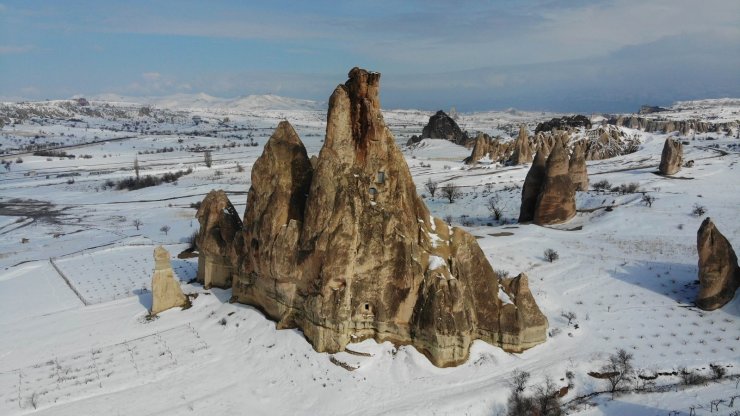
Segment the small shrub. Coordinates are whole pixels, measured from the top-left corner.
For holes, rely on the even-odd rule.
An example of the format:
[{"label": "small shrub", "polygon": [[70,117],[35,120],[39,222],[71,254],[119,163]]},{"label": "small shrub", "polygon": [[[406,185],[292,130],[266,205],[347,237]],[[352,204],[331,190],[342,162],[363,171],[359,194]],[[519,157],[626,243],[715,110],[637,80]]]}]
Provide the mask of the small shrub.
[{"label": "small shrub", "polygon": [[135,226],[136,230],[139,230],[140,226],[144,225],[143,224],[143,222],[139,219],[135,219],[132,221],[132,225]]},{"label": "small shrub", "polygon": [[646,193],[644,194],[643,195],[641,200],[646,206],[651,207],[652,207],[652,203],[655,201],[655,197]]},{"label": "small shrub", "polygon": [[190,203],[190,207],[197,210],[201,207],[202,201],[196,201],[198,202]]},{"label": "small shrub", "polygon": [[692,215],[698,217],[704,215],[707,211],[706,207],[703,206],[699,204],[694,204],[692,210]]},{"label": "small shrub", "polygon": [[502,209],[499,195],[495,195],[490,197],[487,201],[486,207],[495,221],[500,221],[503,213],[503,207]]},{"label": "small shrub", "polygon": [[444,185],[441,189],[442,196],[447,199],[449,203],[453,203],[454,201],[462,196],[462,192],[456,184],[451,182],[451,183]]},{"label": "small shrub", "polygon": [[689,370],[683,367],[678,370],[681,380],[682,384],[689,386],[690,385],[697,385],[706,383],[706,378],[694,370]]},{"label": "small shrub", "polygon": [[552,263],[553,262],[559,259],[559,254],[553,249],[549,248],[544,251],[544,255],[545,259]]},{"label": "small shrub", "polygon": [[726,370],[727,371],[725,367],[719,364],[711,363],[709,366],[712,372],[712,379],[715,380],[719,380],[723,378],[726,374]]},{"label": "small shrub", "polygon": [[163,234],[168,235],[168,233],[171,229],[171,227],[167,225],[165,225],[159,228],[160,232],[165,233]]},{"label": "small shrub", "polygon": [[224,318],[221,318],[218,322],[220,325],[225,326],[226,326],[227,322],[227,320],[224,316]]},{"label": "small shrub", "polygon": [[569,312],[565,312],[561,313],[561,317],[567,319],[567,325],[569,325],[570,327],[571,324],[577,317],[575,313],[571,311],[567,311]]},{"label": "small shrub", "polygon": [[602,180],[597,182],[592,185],[595,191],[603,191],[607,190],[611,188],[611,184],[606,180]]}]

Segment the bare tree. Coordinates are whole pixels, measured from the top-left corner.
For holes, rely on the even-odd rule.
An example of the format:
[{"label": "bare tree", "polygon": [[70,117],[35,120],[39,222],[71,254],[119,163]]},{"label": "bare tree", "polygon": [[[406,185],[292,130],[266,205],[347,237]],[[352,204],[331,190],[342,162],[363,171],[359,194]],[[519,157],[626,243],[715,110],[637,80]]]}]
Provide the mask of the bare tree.
[{"label": "bare tree", "polygon": [[137,156],[134,161],[133,167],[135,171],[136,178],[138,181],[140,173],[140,168],[138,158]]},{"label": "bare tree", "polygon": [[651,207],[652,207],[652,203],[655,201],[655,197],[646,193],[644,194],[643,195],[641,200],[646,206]]},{"label": "bare tree", "polygon": [[436,191],[438,187],[438,183],[434,181],[432,181],[430,177],[427,182],[425,184],[426,189],[428,190],[432,198],[435,196]]},{"label": "bare tree", "polygon": [[442,196],[448,199],[449,203],[453,203],[457,199],[462,196],[462,193],[458,187],[454,183],[450,183],[445,185],[441,188],[441,192]]},{"label": "bare tree", "polygon": [[160,229],[161,233],[162,232],[166,235],[167,235],[171,228],[170,226],[166,225],[162,226]]},{"label": "bare tree", "polygon": [[135,226],[136,230],[138,231],[141,225],[142,227],[143,223],[140,219],[135,219],[132,221],[132,225]]},{"label": "bare tree", "polygon": [[559,254],[553,249],[549,248],[544,251],[544,256],[548,261],[552,263],[554,261],[559,259]]},{"label": "bare tree", "polygon": [[500,221],[503,213],[503,210],[501,206],[500,198],[498,194],[496,194],[488,199],[486,205],[487,208],[491,214],[491,215],[496,221]]},{"label": "bare tree", "polygon": [[204,162],[206,166],[206,167],[210,168],[212,165],[212,153],[210,150],[206,150],[204,153]]},{"label": "bare tree", "polygon": [[629,382],[630,377],[634,370],[632,364],[633,354],[627,353],[624,349],[620,349],[614,354],[610,355],[606,364],[602,366],[601,370],[609,384],[610,390],[613,393],[619,390],[625,383]]},{"label": "bare tree", "polygon": [[565,312],[561,313],[561,317],[562,317],[568,320],[568,323],[566,323],[570,326],[573,320],[575,320],[577,317],[575,313],[571,311],[567,312]]}]

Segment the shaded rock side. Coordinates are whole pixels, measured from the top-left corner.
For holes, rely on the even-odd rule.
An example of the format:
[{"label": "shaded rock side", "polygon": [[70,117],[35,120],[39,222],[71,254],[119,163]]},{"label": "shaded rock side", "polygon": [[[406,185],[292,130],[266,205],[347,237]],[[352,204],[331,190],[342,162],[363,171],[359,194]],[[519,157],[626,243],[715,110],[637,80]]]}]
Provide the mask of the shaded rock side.
[{"label": "shaded rock side", "polygon": [[662,151],[660,164],[659,167],[659,172],[664,175],[672,175],[678,172],[683,164],[683,146],[680,141],[667,138]]},{"label": "shaded rock side", "polygon": [[443,111],[439,110],[437,113],[431,116],[427,124],[423,129],[419,140],[426,138],[439,139],[443,139],[448,140],[459,145],[470,146],[474,143],[468,136],[467,133],[463,132],[455,121]]},{"label": "shaded rock side", "polygon": [[545,225],[563,223],[575,216],[576,212],[574,187],[569,174],[569,159],[565,146],[561,140],[557,140],[547,160],[545,175],[541,190],[538,196],[533,221],[537,225]]},{"label": "shaded rock side", "polygon": [[382,117],[378,96],[380,74],[353,68],[346,83],[338,86],[329,100],[326,136],[314,170],[297,135],[285,126],[279,126],[254,167],[243,229],[237,232],[229,249],[234,274],[233,294],[236,301],[254,305],[278,322],[279,328],[298,327],[318,351],[342,351],[348,343],[370,338],[415,346],[437,366],[457,365],[467,359],[471,341],[481,339],[510,351],[519,351],[545,341],[546,319],[535,305],[524,309],[526,315],[506,314],[501,298],[515,296],[503,286],[473,236],[432,216],[418,194],[403,156]]},{"label": "shaded rock side", "polygon": [[237,212],[223,190],[211,190],[201,203],[196,215],[200,225],[200,229],[196,239],[199,260],[198,265],[197,281],[207,288],[213,286],[223,288],[232,287],[232,272],[231,251],[235,236],[242,227],[242,223]]},{"label": "shaded rock side", "polygon": [[736,291],[740,284],[740,271],[736,255],[730,243],[719,231],[708,216],[700,226],[697,235],[697,246],[699,258],[698,262],[700,289],[696,301],[696,305],[703,310],[711,311],[721,307],[733,299]]},{"label": "shaded rock side", "polygon": [[532,162],[533,158],[532,151],[530,147],[529,139],[527,129],[525,125],[521,125],[519,133],[514,145],[513,152],[510,160],[511,164],[516,165],[528,163]]},{"label": "shaded rock side", "polygon": [[545,178],[547,157],[546,156],[547,149],[542,144],[540,149],[536,154],[533,162],[526,176],[522,190],[522,197],[520,209],[519,222],[528,222],[533,220],[539,194]]},{"label": "shaded rock side", "polygon": [[589,184],[585,155],[585,150],[586,142],[579,142],[574,144],[572,153],[569,164],[569,174],[575,191],[587,191]]},{"label": "shaded rock side", "polygon": [[154,250],[155,267],[151,282],[152,292],[152,306],[150,314],[154,315],[174,307],[183,307],[189,304],[187,297],[182,292],[179,281],[175,279],[173,270],[171,264],[169,252],[161,246],[157,246]]}]

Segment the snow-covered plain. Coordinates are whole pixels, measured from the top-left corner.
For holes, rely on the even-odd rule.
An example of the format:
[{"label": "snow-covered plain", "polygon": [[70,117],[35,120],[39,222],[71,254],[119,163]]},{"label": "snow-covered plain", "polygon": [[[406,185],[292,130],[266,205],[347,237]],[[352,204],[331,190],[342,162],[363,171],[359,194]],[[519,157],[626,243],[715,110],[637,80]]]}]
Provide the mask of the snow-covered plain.
[{"label": "snow-covered plain", "polygon": [[[734,247],[740,249],[740,176],[737,131],[686,136],[685,159],[696,163],[672,178],[655,175],[665,135],[623,129],[628,135],[639,135],[642,143],[637,153],[588,163],[591,184],[604,179],[615,185],[635,182],[656,199],[651,208],[641,202],[642,193],[579,192],[577,217],[555,228],[516,224],[521,188],[528,166],[506,167],[486,162],[469,168],[462,163],[469,150],[442,140],[427,140],[404,150],[411,172],[432,213],[474,233],[494,268],[514,275],[526,271],[536,300],[550,321],[548,342],[520,354],[510,354],[482,342],[475,342],[468,362],[456,368],[435,368],[415,349],[367,341],[350,347],[367,355],[336,353],[333,359],[357,370],[350,371],[331,362],[329,354],[315,352],[297,330],[275,330],[276,325],[250,306],[228,303],[230,292],[187,283],[195,275],[195,261],[176,258],[198,226],[193,206],[211,189],[224,188],[240,212],[244,211],[251,167],[278,121],[288,119],[294,126],[312,155],[321,150],[326,105],[271,96],[227,101],[205,96],[178,96],[138,103],[123,97],[107,97],[82,110],[63,101],[4,105],[0,115],[14,108],[31,115],[0,130],[0,150],[8,168],[0,166],[0,354],[0,414],[111,414],[132,415],[189,414],[494,415],[504,412],[513,370],[530,371],[532,386],[550,376],[560,388],[567,384],[566,371],[574,372],[573,386],[561,402],[606,389],[605,383],[586,374],[599,369],[608,355],[622,348],[633,354],[635,367],[651,374],[688,368],[709,376],[709,363],[724,365],[730,375],[740,373],[740,301],[736,299],[718,311],[703,312],[691,306],[697,291],[696,231],[704,217],[691,215],[695,205],[702,205]],[[736,378],[684,388],[676,376],[663,376],[655,383],[672,387],[661,393],[602,394],[567,410],[577,415],[689,415],[728,414],[740,408]],[[198,293],[191,309],[167,311],[154,320],[145,319],[152,298],[147,290],[153,266],[152,248],[162,243],[172,252],[175,271],[186,293]],[[465,130],[512,137],[521,123],[533,126],[557,114],[510,111],[461,114],[459,123]],[[677,104],[675,113],[710,120],[740,120],[738,99]],[[389,109],[384,115],[400,146],[420,131],[432,112]],[[111,189],[110,183],[132,176],[135,157],[144,176],[193,169],[174,182],[132,191]],[[429,195],[423,184],[429,180],[461,186],[465,194],[453,203]],[[50,143],[77,157],[33,156],[28,145]],[[504,222],[495,223],[484,205],[492,195],[500,196]],[[561,257],[550,264],[542,254],[549,247]],[[212,150],[213,167],[205,167],[203,151]],[[712,414],[710,402],[718,399],[727,400]],[[571,323],[561,314],[576,314]]]}]

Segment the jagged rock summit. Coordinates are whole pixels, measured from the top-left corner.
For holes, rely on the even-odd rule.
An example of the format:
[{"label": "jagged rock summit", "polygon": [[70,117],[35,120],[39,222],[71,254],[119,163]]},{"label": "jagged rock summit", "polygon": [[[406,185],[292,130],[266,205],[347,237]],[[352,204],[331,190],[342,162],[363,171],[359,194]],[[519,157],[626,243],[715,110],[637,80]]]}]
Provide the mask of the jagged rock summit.
[{"label": "jagged rock summit", "polygon": [[679,171],[683,163],[683,149],[682,144],[680,141],[667,138],[665,142],[661,157],[659,168],[659,172],[664,175],[673,175]]},{"label": "jagged rock summit", "polygon": [[589,182],[585,157],[585,150],[586,144],[584,141],[573,144],[573,152],[570,159],[569,166],[569,174],[576,191],[588,191]]},{"label": "jagged rock summit", "polygon": [[736,290],[740,285],[740,269],[736,255],[730,243],[719,231],[708,216],[701,225],[697,233],[697,241],[700,290],[695,303],[699,308],[709,311],[717,309],[723,306],[734,298]]},{"label": "jagged rock summit", "polygon": [[[287,122],[283,122],[269,140],[261,157],[255,162],[243,226],[228,247],[233,276],[233,300],[259,307],[282,328],[299,327],[317,351],[341,352],[347,344],[369,338],[414,346],[438,366],[454,366],[467,359],[471,342],[478,338],[509,351],[522,351],[545,341],[548,322],[534,301],[525,275],[510,279],[499,279],[473,236],[432,216],[418,194],[406,162],[382,116],[378,94],[380,74],[354,67],[347,82],[336,87],[330,99],[324,145],[313,168],[301,141]],[[218,198],[205,198],[201,211],[228,214],[206,207],[206,202],[219,203]],[[220,234],[202,228],[203,239],[221,238]]]},{"label": "jagged rock summit", "polygon": [[514,149],[510,160],[511,164],[516,165],[528,163],[532,162],[533,158],[532,152],[530,147],[528,134],[527,129],[525,125],[521,125],[519,133],[514,145]]},{"label": "jagged rock summit", "polygon": [[152,307],[149,315],[154,315],[174,307],[184,307],[189,305],[189,300],[182,292],[179,281],[175,279],[170,259],[170,254],[165,248],[160,245],[154,249],[155,269],[152,278]]},{"label": "jagged rock summit", "polygon": [[467,146],[472,145],[473,141],[468,136],[466,132],[463,132],[453,118],[452,118],[440,109],[437,113],[430,117],[427,125],[423,128],[421,138],[443,139],[448,140],[459,145]]}]

